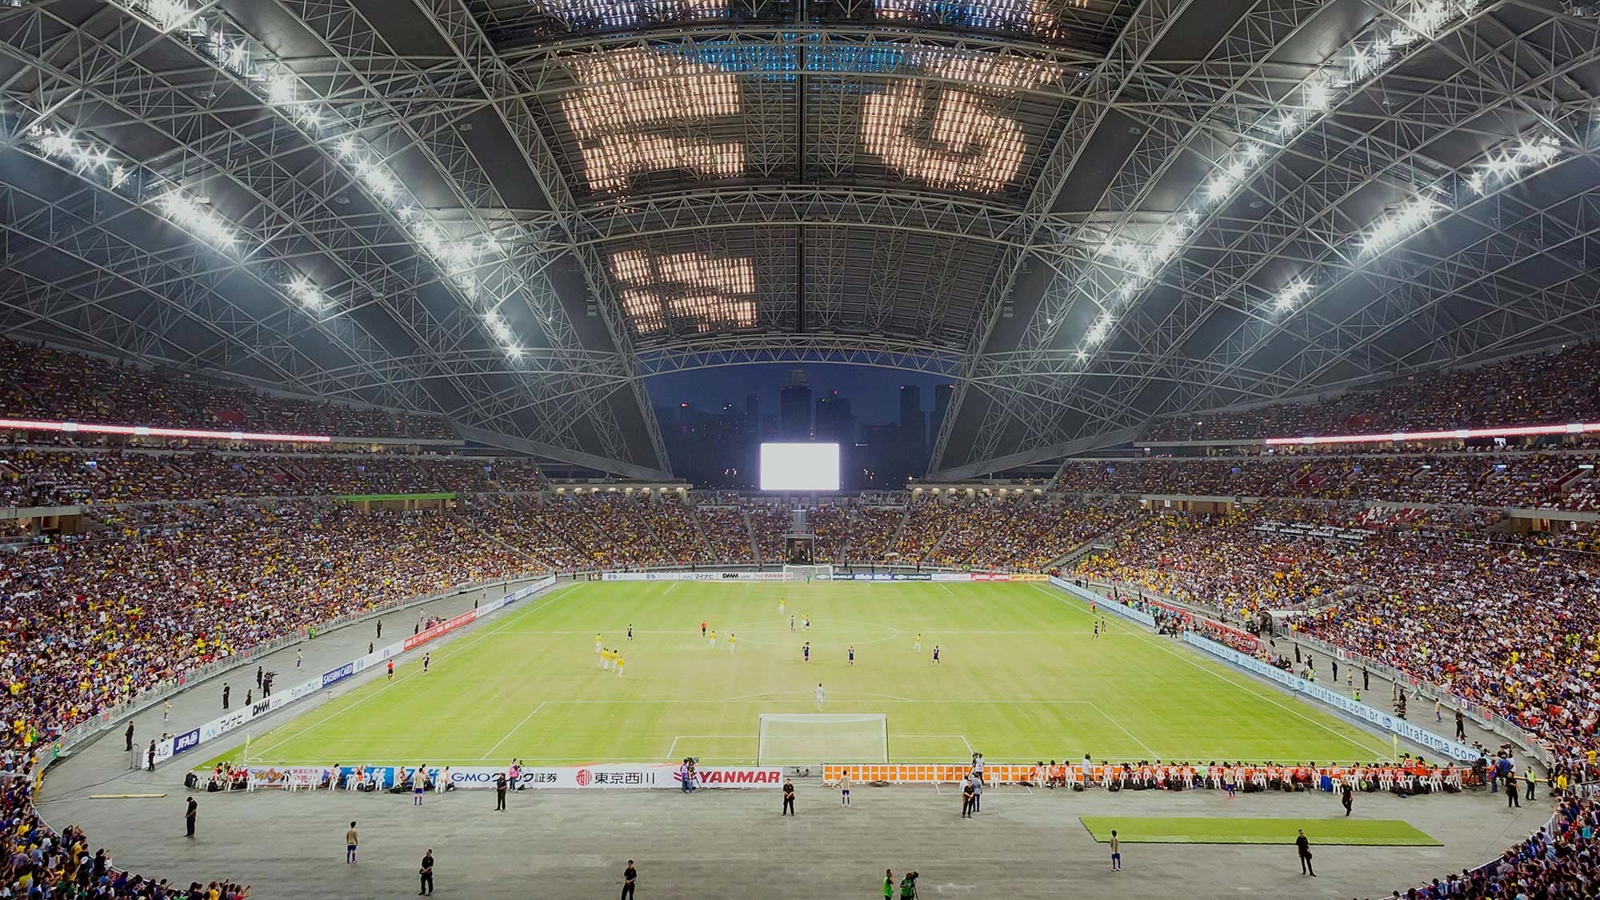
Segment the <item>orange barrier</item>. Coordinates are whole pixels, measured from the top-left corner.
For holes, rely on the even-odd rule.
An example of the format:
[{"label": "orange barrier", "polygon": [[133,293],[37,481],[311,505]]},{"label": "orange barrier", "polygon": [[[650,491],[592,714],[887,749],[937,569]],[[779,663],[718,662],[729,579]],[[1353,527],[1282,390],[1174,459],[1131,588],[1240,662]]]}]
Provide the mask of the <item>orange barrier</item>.
[{"label": "orange barrier", "polygon": [[[1278,786],[1286,783],[1320,787],[1324,777],[1334,784],[1346,783],[1358,789],[1364,784],[1387,789],[1396,785],[1429,789],[1459,788],[1469,771],[1458,767],[1406,766],[1224,766],[1096,764],[1089,767],[1073,764],[1046,765],[986,764],[984,775],[987,784],[1045,784],[1053,782],[1091,787],[1113,784],[1162,786],[1174,781],[1184,785],[1220,788],[1231,782],[1242,789],[1247,785]],[[972,771],[969,764],[831,764],[823,764],[823,780],[835,784],[847,769],[853,782],[883,782],[893,784],[959,783]]]}]

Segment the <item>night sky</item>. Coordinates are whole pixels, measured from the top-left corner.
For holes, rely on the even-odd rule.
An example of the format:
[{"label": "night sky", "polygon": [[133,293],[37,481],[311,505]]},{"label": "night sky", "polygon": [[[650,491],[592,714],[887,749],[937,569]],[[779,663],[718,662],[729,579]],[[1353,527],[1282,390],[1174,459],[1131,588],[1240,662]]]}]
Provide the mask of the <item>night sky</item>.
[{"label": "night sky", "polygon": [[[665,374],[647,379],[647,385],[652,404],[658,407],[690,402],[697,411],[714,412],[729,402],[742,412],[747,394],[753,392],[759,396],[762,416],[777,415],[779,408],[779,393],[794,365],[750,365]],[[815,400],[826,391],[837,390],[850,401],[859,426],[899,421],[899,387],[905,383],[921,386],[922,410],[932,413],[933,389],[937,383],[950,383],[951,379],[916,373],[869,367],[828,364],[797,366],[805,370]]]}]

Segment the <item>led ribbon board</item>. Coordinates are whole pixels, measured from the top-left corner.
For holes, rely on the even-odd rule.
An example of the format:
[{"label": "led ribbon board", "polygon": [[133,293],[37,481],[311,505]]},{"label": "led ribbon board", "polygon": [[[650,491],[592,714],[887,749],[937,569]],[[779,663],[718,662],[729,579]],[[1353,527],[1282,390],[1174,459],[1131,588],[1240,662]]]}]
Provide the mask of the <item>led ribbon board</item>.
[{"label": "led ribbon board", "polygon": [[331,443],[332,437],[323,435],[313,435],[224,431],[66,422],[54,422],[0,418],[0,430],[48,431],[62,433],[81,433],[219,440],[308,443]]}]

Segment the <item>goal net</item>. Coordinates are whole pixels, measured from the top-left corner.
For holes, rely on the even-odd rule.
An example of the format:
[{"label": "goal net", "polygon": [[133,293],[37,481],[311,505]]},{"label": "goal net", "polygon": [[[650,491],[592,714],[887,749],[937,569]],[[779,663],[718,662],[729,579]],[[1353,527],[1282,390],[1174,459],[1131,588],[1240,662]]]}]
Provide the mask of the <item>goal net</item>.
[{"label": "goal net", "polygon": [[817,565],[784,565],[784,581],[794,581],[831,580],[833,573],[833,566],[829,564],[821,564]]},{"label": "goal net", "polygon": [[886,763],[888,754],[887,719],[885,714],[760,714],[759,719],[758,765],[811,765],[829,762]]}]

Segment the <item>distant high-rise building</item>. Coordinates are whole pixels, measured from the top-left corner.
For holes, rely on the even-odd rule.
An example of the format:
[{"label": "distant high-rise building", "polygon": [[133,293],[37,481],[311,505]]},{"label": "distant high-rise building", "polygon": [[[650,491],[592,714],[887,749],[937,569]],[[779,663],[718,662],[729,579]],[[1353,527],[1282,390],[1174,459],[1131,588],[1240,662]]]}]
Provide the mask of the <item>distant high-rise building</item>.
[{"label": "distant high-rise building", "polygon": [[744,426],[747,434],[753,436],[760,435],[760,404],[758,395],[754,393],[748,393],[745,399],[745,411]]},{"label": "distant high-rise building", "polygon": [[955,385],[946,383],[934,385],[934,407],[930,423],[928,444],[930,448],[936,444],[952,399]]},{"label": "distant high-rise building", "polygon": [[835,442],[845,445],[853,443],[856,429],[856,417],[852,414],[850,400],[835,390],[825,393],[816,401],[814,434],[820,441]]},{"label": "distant high-rise building", "polygon": [[790,371],[788,383],[780,392],[780,434],[784,439],[801,441],[809,440],[812,434],[812,393],[803,369],[795,369]]},{"label": "distant high-rise building", "polygon": [[909,448],[921,448],[925,443],[925,437],[927,432],[925,414],[921,408],[920,387],[916,385],[901,385],[899,391],[899,438]]}]

